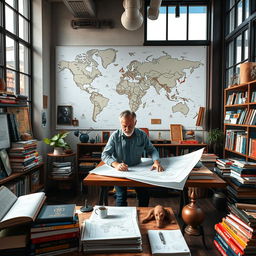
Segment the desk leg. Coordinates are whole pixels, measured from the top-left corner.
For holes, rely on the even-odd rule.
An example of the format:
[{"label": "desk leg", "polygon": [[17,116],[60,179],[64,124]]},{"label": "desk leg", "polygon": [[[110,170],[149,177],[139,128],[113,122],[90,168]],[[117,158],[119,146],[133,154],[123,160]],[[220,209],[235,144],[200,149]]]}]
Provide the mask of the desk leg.
[{"label": "desk leg", "polygon": [[[183,220],[187,225],[187,227],[185,229],[185,233],[189,235],[193,235],[195,236],[200,235],[204,235],[204,233],[202,231],[201,223],[203,222],[205,215],[201,208],[196,205],[196,199],[195,192],[195,188],[192,188],[192,192],[190,196],[191,200],[191,202],[183,208],[182,212],[182,216]],[[203,240],[204,242],[204,237]]]},{"label": "desk leg", "polygon": [[183,191],[180,192],[180,200],[179,209],[178,216],[181,217],[183,207],[187,204],[189,203],[188,194],[188,190],[185,186],[183,190]]},{"label": "desk leg", "polygon": [[99,205],[106,205],[107,207],[108,203],[108,187],[106,186],[101,186],[100,191]]}]

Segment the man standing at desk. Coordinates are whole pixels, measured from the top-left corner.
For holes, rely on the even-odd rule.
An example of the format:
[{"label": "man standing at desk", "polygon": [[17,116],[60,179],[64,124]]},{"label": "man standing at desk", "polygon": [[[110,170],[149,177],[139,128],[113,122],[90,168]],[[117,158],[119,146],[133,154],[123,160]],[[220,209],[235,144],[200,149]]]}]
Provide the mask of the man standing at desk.
[{"label": "man standing at desk", "polygon": [[[135,113],[127,110],[120,113],[120,120],[121,128],[114,132],[110,137],[107,144],[104,149],[102,153],[102,159],[105,163],[119,171],[128,171],[129,166],[133,166],[139,164],[144,151],[153,158],[153,164],[151,170],[155,169],[160,172],[162,172],[164,168],[160,165],[159,158],[159,154],[155,147],[153,146],[145,132],[135,127],[137,121]],[[127,187],[115,186],[116,194],[116,206],[127,206]],[[149,202],[149,194],[147,189],[143,187],[136,187],[137,198],[139,202],[139,207],[147,207]]]}]

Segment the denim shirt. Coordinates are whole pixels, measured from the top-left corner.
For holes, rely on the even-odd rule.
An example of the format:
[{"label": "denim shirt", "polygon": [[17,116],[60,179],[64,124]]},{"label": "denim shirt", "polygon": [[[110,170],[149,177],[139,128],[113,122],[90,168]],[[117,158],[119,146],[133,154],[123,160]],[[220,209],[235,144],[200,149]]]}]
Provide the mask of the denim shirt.
[{"label": "denim shirt", "polygon": [[102,153],[102,157],[101,158],[106,164],[111,166],[112,162],[116,161],[120,163],[123,161],[125,163],[129,166],[137,165],[141,162],[141,158],[146,150],[147,155],[151,156],[153,161],[159,160],[159,154],[155,147],[153,146],[145,132],[137,128],[136,127],[132,136],[128,138],[120,129],[114,132],[110,137]]}]

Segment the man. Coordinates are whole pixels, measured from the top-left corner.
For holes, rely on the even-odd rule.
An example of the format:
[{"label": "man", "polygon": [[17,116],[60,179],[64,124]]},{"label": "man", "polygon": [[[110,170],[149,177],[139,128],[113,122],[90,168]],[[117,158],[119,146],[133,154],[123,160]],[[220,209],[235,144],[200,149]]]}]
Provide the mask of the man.
[{"label": "man", "polygon": [[[135,113],[127,110],[120,113],[120,120],[121,128],[113,133],[110,137],[107,144],[104,149],[102,153],[102,159],[105,163],[119,171],[128,171],[128,167],[136,165],[140,163],[144,151],[151,156],[154,162],[153,163],[151,170],[155,169],[160,172],[162,172],[164,168],[160,165],[159,158],[159,153],[152,144],[149,139],[145,132],[135,127],[137,121]],[[116,206],[127,206],[127,188],[125,187],[115,186],[116,194]],[[139,206],[148,206],[149,201],[149,197],[148,190],[143,187],[137,187],[135,188],[137,196],[139,202]]]}]

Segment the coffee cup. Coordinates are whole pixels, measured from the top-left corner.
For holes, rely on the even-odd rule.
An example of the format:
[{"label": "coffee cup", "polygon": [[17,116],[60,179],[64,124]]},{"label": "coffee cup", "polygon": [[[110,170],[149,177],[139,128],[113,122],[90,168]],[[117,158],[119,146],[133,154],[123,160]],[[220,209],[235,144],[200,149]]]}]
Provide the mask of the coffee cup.
[{"label": "coffee cup", "polygon": [[107,208],[103,206],[101,206],[95,209],[95,213],[100,217],[98,218],[106,218],[107,216]]}]

